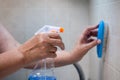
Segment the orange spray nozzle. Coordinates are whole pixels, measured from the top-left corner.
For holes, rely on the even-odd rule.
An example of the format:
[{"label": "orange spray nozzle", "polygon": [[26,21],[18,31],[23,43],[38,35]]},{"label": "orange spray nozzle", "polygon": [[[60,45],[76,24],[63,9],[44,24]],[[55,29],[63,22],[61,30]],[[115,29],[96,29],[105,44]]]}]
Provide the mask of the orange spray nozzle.
[{"label": "orange spray nozzle", "polygon": [[59,31],[63,33],[64,32],[64,28],[62,27],[60,27]]}]

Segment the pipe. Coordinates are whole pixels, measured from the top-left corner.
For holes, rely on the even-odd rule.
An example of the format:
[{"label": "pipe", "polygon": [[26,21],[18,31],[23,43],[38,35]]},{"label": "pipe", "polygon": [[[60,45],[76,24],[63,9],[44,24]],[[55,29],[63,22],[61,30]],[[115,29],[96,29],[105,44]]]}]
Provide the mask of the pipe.
[{"label": "pipe", "polygon": [[74,63],[73,65],[77,71],[79,76],[79,80],[85,80],[84,72],[83,71],[81,67],[78,63]]}]

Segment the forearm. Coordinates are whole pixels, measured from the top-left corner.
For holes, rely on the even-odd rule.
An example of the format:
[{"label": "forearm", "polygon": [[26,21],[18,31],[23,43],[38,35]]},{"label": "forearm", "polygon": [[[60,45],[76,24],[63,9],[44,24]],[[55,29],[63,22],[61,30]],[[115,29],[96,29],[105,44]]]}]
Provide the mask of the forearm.
[{"label": "forearm", "polygon": [[25,66],[24,63],[24,58],[22,54],[18,51],[16,50],[18,49],[14,49],[9,51],[8,51],[4,53],[0,54],[0,78],[2,78],[12,73],[21,68]]},{"label": "forearm", "polygon": [[[56,55],[57,53],[57,57],[55,58],[54,59],[54,63],[55,67],[65,66],[66,65],[70,64],[74,62],[74,60],[70,58],[71,54],[69,52],[65,51],[57,51]],[[23,68],[32,69],[34,68],[36,64],[40,64],[38,65],[42,64],[40,60],[39,62],[33,63],[29,65],[28,65],[25,67]]]},{"label": "forearm", "polygon": [[[79,56],[74,53],[76,52],[72,53],[74,52],[62,51],[57,51],[57,56],[58,57],[54,58],[54,63],[55,67],[59,67],[67,65],[72,64],[80,60],[81,60],[84,55],[84,54],[81,53],[83,52],[79,52],[80,55]],[[40,66],[41,62],[40,60],[39,62],[35,63],[30,64],[32,65],[28,65],[24,68],[30,69],[33,69],[36,64],[39,64]],[[73,56],[74,56],[74,57],[73,58]]]},{"label": "forearm", "polygon": [[67,51],[58,51],[57,53],[57,57],[54,59],[55,63],[55,67],[65,66],[66,65],[71,64],[75,61],[72,59],[70,59],[71,55],[71,53]]},{"label": "forearm", "polygon": [[82,53],[78,53],[82,55],[79,55],[79,56],[74,53],[76,52],[72,53],[74,52],[63,51],[59,51],[58,53],[57,51],[57,57],[55,59],[55,67],[59,67],[71,64],[75,63],[80,60],[81,60],[84,55]]},{"label": "forearm", "polygon": [[34,68],[37,63],[38,62],[33,62],[35,63],[32,63],[23,67],[26,69],[34,69]]}]

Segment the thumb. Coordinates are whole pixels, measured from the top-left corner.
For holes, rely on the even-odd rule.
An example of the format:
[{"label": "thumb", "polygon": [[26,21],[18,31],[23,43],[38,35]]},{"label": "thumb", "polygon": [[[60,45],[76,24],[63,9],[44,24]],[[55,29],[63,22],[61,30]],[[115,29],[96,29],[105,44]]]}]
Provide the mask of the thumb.
[{"label": "thumb", "polygon": [[89,49],[90,49],[97,45],[101,43],[101,40],[98,39],[93,41],[89,43],[87,44],[89,45],[87,45]]}]

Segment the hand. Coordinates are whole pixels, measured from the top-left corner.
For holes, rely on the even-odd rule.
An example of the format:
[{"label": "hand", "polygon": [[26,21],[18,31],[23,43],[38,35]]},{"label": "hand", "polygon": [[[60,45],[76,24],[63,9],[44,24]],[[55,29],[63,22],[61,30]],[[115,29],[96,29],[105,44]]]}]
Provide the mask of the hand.
[{"label": "hand", "polygon": [[42,33],[37,35],[36,35],[22,45],[20,46],[18,50],[24,55],[25,59],[25,63],[36,61],[44,58],[51,57],[56,57],[56,54],[55,54],[57,50],[57,47],[56,46],[60,47],[63,51],[64,47],[64,45],[60,36],[58,33]]},{"label": "hand", "polygon": [[78,40],[72,52],[72,56],[75,56],[76,60],[77,61],[81,59],[90,49],[97,45],[101,43],[101,41],[97,39],[93,38],[94,37],[98,36],[97,35],[97,31],[98,33],[97,28],[98,25],[94,26],[93,26],[85,29]]}]

